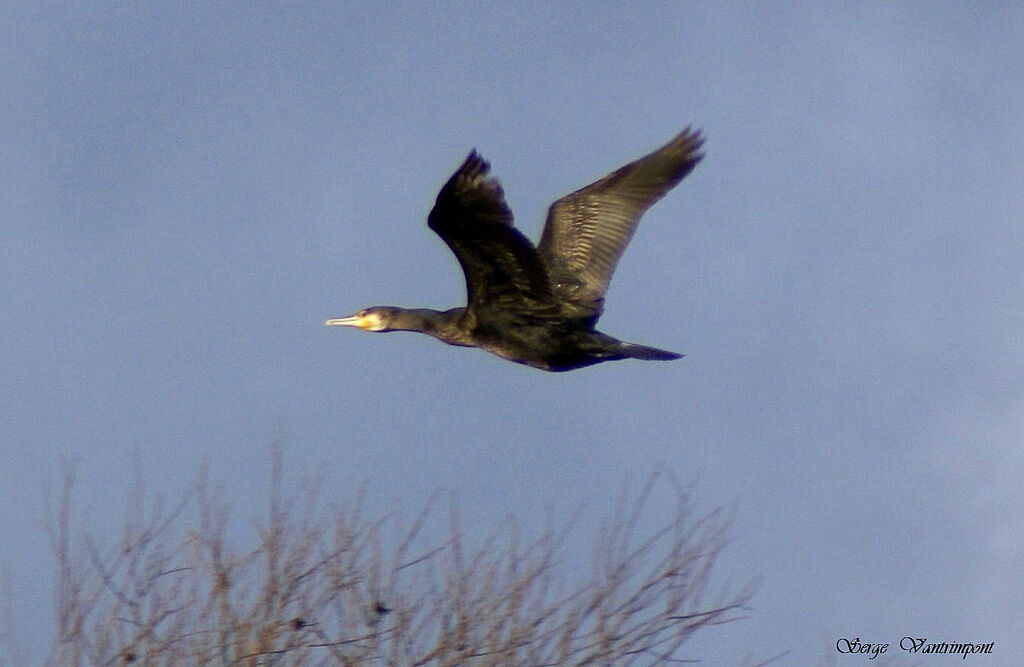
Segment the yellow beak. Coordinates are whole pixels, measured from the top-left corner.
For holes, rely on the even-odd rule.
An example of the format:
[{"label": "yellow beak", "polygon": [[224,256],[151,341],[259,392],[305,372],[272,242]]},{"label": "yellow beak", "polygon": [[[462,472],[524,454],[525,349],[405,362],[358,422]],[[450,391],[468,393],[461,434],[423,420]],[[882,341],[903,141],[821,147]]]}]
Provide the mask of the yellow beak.
[{"label": "yellow beak", "polygon": [[325,325],[328,326],[348,326],[363,329],[367,329],[373,325],[371,318],[354,315],[346,317],[326,320]]}]

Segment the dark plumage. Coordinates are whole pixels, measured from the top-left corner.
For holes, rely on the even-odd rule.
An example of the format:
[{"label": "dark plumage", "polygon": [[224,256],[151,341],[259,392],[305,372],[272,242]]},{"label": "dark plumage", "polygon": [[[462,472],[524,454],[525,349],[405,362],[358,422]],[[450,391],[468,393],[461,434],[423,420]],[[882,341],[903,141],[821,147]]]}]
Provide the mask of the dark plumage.
[{"label": "dark plumage", "polygon": [[702,158],[700,132],[686,129],[663,147],[623,167],[592,184],[556,201],[550,208],[542,237],[536,247],[515,228],[499,182],[488,176],[489,166],[474,150],[440,191],[427,223],[450,247],[464,270],[467,287],[467,307],[442,311],[381,306],[367,308],[349,317],[327,320],[328,325],[354,326],[371,332],[419,331],[452,345],[478,347],[515,362],[550,371],[565,371],[616,359],[671,360],[683,355],[618,340],[595,329],[610,279],[644,212],[684,178]]}]

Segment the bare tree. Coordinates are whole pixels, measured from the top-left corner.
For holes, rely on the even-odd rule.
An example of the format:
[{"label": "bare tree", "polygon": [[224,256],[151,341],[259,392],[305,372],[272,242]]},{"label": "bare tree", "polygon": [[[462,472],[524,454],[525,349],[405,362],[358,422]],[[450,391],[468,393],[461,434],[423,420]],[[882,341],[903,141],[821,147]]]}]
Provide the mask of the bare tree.
[{"label": "bare tree", "polygon": [[[58,634],[51,661],[62,666],[143,665],[624,665],[684,662],[683,645],[697,631],[738,618],[753,592],[750,585],[731,591],[711,593],[712,568],[724,544],[728,521],[723,510],[695,515],[688,493],[664,474],[654,474],[631,501],[624,496],[594,541],[590,576],[577,576],[566,566],[568,525],[551,527],[528,539],[510,518],[482,540],[465,535],[453,503],[445,537],[431,540],[428,526],[439,511],[432,500],[407,527],[398,512],[367,518],[360,498],[339,509],[321,503],[317,484],[304,485],[302,492],[283,497],[280,455],[274,454],[269,511],[262,521],[254,549],[234,546],[226,506],[201,480],[183,503],[169,510],[138,511],[116,544],[103,546],[89,536],[73,539],[70,521],[72,478],[67,476],[53,532],[58,571],[57,606]],[[668,484],[677,505],[652,534],[640,534],[653,489]],[[192,524],[185,518],[191,509],[198,515]]]}]

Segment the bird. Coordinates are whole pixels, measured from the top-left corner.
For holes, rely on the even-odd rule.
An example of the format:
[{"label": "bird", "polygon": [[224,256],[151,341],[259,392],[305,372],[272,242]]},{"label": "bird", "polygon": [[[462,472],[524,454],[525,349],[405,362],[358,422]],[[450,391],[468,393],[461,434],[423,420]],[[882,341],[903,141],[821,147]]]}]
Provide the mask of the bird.
[{"label": "bird", "polygon": [[440,191],[428,216],[428,227],[437,233],[455,255],[464,273],[468,305],[442,311],[390,306],[371,306],[346,317],[326,320],[326,325],[355,327],[368,332],[410,331],[424,333],[450,345],[479,348],[513,362],[551,372],[569,371],[608,361],[625,359],[672,360],[683,357],[678,353],[619,340],[596,329],[610,280],[644,213],[689,174],[703,158],[701,131],[686,128],[663,146],[592,183],[555,201],[550,207],[541,237],[536,246],[516,228],[501,185],[490,173],[490,165],[473,149]]}]

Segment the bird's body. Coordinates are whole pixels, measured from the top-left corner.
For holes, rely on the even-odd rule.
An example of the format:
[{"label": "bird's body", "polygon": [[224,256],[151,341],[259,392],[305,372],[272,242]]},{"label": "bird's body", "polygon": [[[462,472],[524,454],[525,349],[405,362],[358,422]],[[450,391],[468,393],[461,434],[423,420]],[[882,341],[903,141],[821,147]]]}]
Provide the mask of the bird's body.
[{"label": "bird's body", "polygon": [[350,317],[328,320],[327,325],[354,326],[369,331],[417,331],[452,345],[478,347],[506,359],[548,371],[567,371],[606,361],[627,358],[669,360],[683,355],[618,340],[595,329],[610,278],[643,213],[688,174],[702,158],[700,134],[686,130],[660,149],[559,200],[551,206],[541,240],[536,247],[515,228],[500,185],[488,175],[489,165],[473,151],[442,189],[427,221],[456,254],[465,274],[468,296],[466,307],[440,311],[379,306],[365,309]]}]

